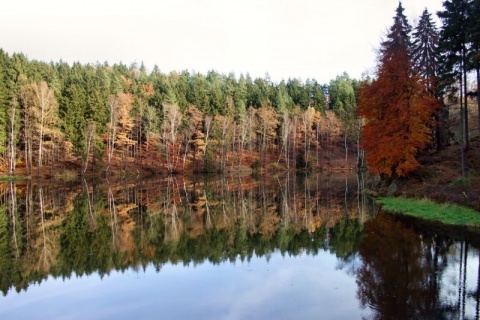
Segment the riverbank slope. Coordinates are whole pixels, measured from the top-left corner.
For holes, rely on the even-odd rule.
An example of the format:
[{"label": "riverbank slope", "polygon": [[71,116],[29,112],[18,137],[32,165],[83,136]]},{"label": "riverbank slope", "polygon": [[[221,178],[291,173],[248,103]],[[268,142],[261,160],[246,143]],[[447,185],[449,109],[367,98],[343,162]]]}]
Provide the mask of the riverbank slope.
[{"label": "riverbank slope", "polygon": [[390,191],[390,195],[397,196],[403,196],[409,198],[428,198],[440,203],[454,203],[469,207],[474,209],[480,212],[480,139],[475,139],[471,144],[471,148],[465,153],[466,175],[462,178],[461,169],[461,151],[459,145],[452,145],[439,152],[434,152],[426,153],[420,157],[421,167],[405,178],[395,180],[391,186],[385,185],[381,187],[381,193],[386,194]]}]

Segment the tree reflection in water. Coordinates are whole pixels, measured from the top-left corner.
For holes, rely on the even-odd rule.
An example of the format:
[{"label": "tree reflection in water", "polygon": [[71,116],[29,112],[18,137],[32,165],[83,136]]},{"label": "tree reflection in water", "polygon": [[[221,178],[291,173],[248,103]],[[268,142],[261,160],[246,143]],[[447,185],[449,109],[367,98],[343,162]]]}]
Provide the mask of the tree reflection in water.
[{"label": "tree reflection in water", "polygon": [[97,273],[102,277],[115,270],[138,269],[153,265],[159,272],[165,263],[189,265],[207,262],[217,264],[227,261],[249,261],[255,256],[269,258],[275,251],[285,255],[315,254],[327,250],[338,258],[338,267],[357,278],[359,304],[376,319],[421,319],[478,318],[478,269],[471,271],[472,264],[478,267],[478,244],[457,236],[442,236],[443,232],[417,226],[410,222],[381,214],[371,220],[369,212],[376,212],[372,201],[367,199],[362,191],[366,184],[364,176],[344,176],[338,175],[296,175],[258,180],[251,177],[232,176],[215,179],[204,177],[193,179],[177,176],[135,181],[86,181],[48,185],[14,182],[3,185],[0,207],[0,288],[5,295],[12,289],[26,290],[30,284],[41,282],[49,276],[66,278]]},{"label": "tree reflection in water", "polygon": [[[256,180],[249,176],[224,177],[216,179],[202,177],[195,179],[173,176],[136,181],[82,181],[78,183],[44,184],[13,182],[2,185],[0,232],[1,260],[1,289],[5,295],[13,286],[18,291],[27,288],[29,284],[42,282],[48,275],[67,278],[73,275],[88,275],[96,272],[103,276],[114,270],[123,270],[153,264],[159,271],[164,263],[198,264],[206,261],[217,263],[239,259],[244,261],[256,256],[264,256],[278,250],[283,254],[296,255],[306,252],[313,254],[328,247],[340,246],[339,257],[347,257],[345,250],[357,250],[353,242],[345,247],[337,240],[341,238],[350,239],[349,228],[333,227],[343,219],[366,220],[367,205],[371,205],[357,189],[355,177],[299,174],[264,180]],[[361,223],[356,223],[357,229],[361,231]]]},{"label": "tree reflection in water", "polygon": [[[466,245],[467,239],[456,241],[435,231],[416,228],[414,224],[409,224],[402,218],[381,214],[378,217],[368,222],[365,228],[365,236],[360,245],[360,252],[362,264],[357,273],[358,297],[362,307],[371,310],[371,319],[478,319],[478,274],[477,281],[468,283],[465,272],[467,264],[467,255],[478,257],[478,250],[473,249],[467,252]],[[451,272],[457,272],[461,275],[452,279]],[[473,291],[467,296],[467,285]],[[451,297],[455,290],[459,295]]]}]

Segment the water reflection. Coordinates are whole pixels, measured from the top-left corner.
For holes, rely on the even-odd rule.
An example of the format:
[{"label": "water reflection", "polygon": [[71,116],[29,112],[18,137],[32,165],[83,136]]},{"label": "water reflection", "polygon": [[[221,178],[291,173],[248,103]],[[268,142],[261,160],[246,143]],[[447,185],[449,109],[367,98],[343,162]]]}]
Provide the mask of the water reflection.
[{"label": "water reflection", "polygon": [[[378,217],[366,223],[365,236],[360,245],[359,251],[363,262],[357,273],[358,297],[363,308],[370,310],[372,319],[478,319],[479,298],[478,293],[478,273],[480,269],[478,250],[468,247],[469,240],[465,238],[456,240],[434,230],[434,226],[429,226],[429,230],[425,230],[425,225],[421,227],[407,219],[381,214]],[[473,279],[467,280],[467,271],[473,275]],[[473,260],[467,265],[467,258]],[[474,233],[467,236],[478,237]],[[466,230],[465,233],[456,236],[466,236]]]},{"label": "water reflection", "polygon": [[[228,262],[239,266],[261,257],[278,263],[278,257],[335,257],[337,273],[331,277],[340,279],[343,273],[356,280],[357,294],[348,304],[359,304],[369,319],[479,319],[479,260],[477,236],[464,230],[451,234],[451,231],[381,214],[372,218],[371,213],[377,211],[372,201],[365,197],[362,191],[366,184],[363,176],[338,175],[294,175],[258,181],[251,177],[231,176],[213,179],[206,177],[169,177],[135,181],[82,181],[78,183],[38,184],[31,182],[10,182],[1,186],[0,225],[0,289],[7,297],[13,290],[29,292],[31,284],[42,284],[47,278],[60,279],[97,274],[102,278],[118,271],[153,269],[161,273],[165,267],[180,266],[223,265]],[[313,279],[303,290],[334,290]],[[338,300],[339,310],[347,302]]]},{"label": "water reflection", "polygon": [[[27,182],[11,182],[2,186],[3,195],[0,218],[1,289],[5,295],[13,286],[17,291],[28,288],[30,283],[39,283],[49,275],[66,278],[73,274],[82,275],[97,272],[102,276],[112,271],[153,264],[159,271],[166,262],[187,264],[192,263],[234,261],[237,257],[244,261],[256,256],[265,256],[278,249],[283,254],[297,255],[305,251],[315,254],[326,245],[332,246],[336,241],[330,230],[346,216],[363,221],[367,218],[368,203],[361,194],[356,192],[357,177],[343,176],[335,178],[328,176],[289,175],[285,177],[257,181],[251,177],[225,177],[221,179],[170,177],[136,181],[86,181],[56,185]],[[338,255],[345,256],[345,250],[357,250],[352,246],[341,248]],[[349,232],[340,226],[333,234]],[[362,224],[356,223],[358,229]]]}]

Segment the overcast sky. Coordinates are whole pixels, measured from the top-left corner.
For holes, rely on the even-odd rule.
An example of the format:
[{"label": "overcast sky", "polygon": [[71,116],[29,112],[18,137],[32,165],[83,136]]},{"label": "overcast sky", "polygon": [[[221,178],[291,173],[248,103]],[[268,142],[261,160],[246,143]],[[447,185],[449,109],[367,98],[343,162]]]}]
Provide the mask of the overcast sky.
[{"label": "overcast sky", "polygon": [[[29,59],[88,63],[107,62],[111,65],[120,62],[127,64],[144,62],[149,72],[156,63],[162,72],[187,70],[205,73],[211,69],[226,74],[233,72],[237,75],[248,72],[253,77],[264,77],[267,71],[274,82],[295,77],[304,80],[311,77],[324,84],[345,71],[356,79],[375,65],[375,51],[392,22],[399,0],[157,0],[3,0],[0,11],[0,47],[8,53],[23,52]],[[403,0],[405,13],[412,25],[426,7],[433,14],[442,9],[442,0]]]}]

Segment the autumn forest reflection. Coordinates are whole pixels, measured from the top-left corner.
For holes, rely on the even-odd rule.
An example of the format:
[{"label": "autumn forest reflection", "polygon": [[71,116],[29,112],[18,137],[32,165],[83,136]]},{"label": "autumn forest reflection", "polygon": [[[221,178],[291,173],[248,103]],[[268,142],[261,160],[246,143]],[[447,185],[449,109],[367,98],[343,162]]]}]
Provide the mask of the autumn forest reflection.
[{"label": "autumn forest reflection", "polygon": [[164,264],[183,265],[245,261],[278,253],[285,256],[316,255],[320,252],[328,252],[336,257],[338,271],[350,274],[356,281],[358,303],[370,318],[381,319],[479,319],[479,258],[475,233],[437,229],[400,218],[377,213],[377,207],[361,192],[367,183],[362,175],[292,175],[262,179],[249,176],[225,176],[221,178],[172,176],[133,181],[89,181],[42,184],[32,181],[3,183],[0,211],[0,288],[5,295],[26,290],[33,284],[40,284],[48,277],[67,279],[73,276],[86,276],[96,273],[103,277],[114,271],[139,270],[152,266],[160,273]]}]

